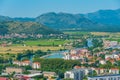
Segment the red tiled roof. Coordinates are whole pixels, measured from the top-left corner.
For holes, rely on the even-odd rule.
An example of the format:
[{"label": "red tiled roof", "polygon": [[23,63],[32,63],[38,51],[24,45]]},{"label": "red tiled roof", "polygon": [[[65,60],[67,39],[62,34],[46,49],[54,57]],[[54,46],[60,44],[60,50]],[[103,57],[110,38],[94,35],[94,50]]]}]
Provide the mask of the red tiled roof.
[{"label": "red tiled roof", "polygon": [[41,64],[38,62],[34,62],[34,64]]},{"label": "red tiled roof", "polygon": [[29,60],[25,60],[22,62],[29,63],[31,62]]},{"label": "red tiled roof", "polygon": [[78,66],[74,66],[75,69],[80,69],[82,67]]},{"label": "red tiled roof", "polygon": [[117,68],[111,68],[111,70],[120,70]]},{"label": "red tiled roof", "polygon": [[1,77],[0,76],[0,80],[9,80],[7,78]]},{"label": "red tiled roof", "polygon": [[25,76],[22,77],[25,79],[25,80],[30,78],[31,77]]}]

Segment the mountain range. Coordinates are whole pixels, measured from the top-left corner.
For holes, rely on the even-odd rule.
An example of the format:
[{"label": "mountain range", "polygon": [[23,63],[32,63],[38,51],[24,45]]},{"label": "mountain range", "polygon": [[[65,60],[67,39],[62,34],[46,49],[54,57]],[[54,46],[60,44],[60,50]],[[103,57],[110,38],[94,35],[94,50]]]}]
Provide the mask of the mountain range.
[{"label": "mountain range", "polygon": [[31,22],[42,24],[49,27],[49,28],[58,29],[78,29],[84,31],[109,31],[116,32],[120,31],[120,9],[116,9],[118,10],[100,10],[95,12],[84,14],[77,14],[63,13],[59,13],[51,12],[43,14],[35,18],[12,18],[4,16],[0,16],[0,22],[7,22],[12,21],[24,23],[27,22]]}]

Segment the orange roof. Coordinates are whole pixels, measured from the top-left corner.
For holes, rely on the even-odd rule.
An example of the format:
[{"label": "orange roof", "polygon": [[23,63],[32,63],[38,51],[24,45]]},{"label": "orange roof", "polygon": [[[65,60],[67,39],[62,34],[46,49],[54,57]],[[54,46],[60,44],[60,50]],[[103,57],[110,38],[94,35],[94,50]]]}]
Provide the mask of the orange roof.
[{"label": "orange roof", "polygon": [[117,68],[111,68],[111,70],[120,70]]},{"label": "orange roof", "polygon": [[120,58],[115,59],[118,60],[120,60]]},{"label": "orange roof", "polygon": [[78,66],[74,66],[75,69],[80,69],[82,67]]},{"label": "orange roof", "polygon": [[0,80],[9,80],[7,78],[1,77],[0,76]]},{"label": "orange roof", "polygon": [[22,62],[26,63],[30,63],[30,61],[29,60],[25,60]]},{"label": "orange roof", "polygon": [[105,60],[110,60],[112,58],[109,57]]},{"label": "orange roof", "polygon": [[113,60],[108,60],[111,62],[116,62]]},{"label": "orange roof", "polygon": [[41,64],[38,62],[34,62],[34,64]]}]

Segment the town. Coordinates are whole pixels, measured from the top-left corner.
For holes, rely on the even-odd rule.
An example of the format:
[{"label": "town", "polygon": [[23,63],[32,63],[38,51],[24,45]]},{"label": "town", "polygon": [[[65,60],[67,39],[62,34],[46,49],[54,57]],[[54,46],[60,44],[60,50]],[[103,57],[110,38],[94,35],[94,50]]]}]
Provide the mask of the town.
[{"label": "town", "polygon": [[[106,79],[114,79],[119,80],[120,76],[119,77],[120,69],[120,49],[120,45],[118,41],[116,40],[112,40],[112,41],[107,38],[103,36],[103,38],[101,39],[97,36],[93,38],[89,38],[90,34],[87,39],[81,36],[81,37],[85,39],[73,39],[75,36],[66,43],[63,44],[67,44],[66,46],[64,45],[59,46],[59,47],[64,46],[64,49],[59,51],[55,51],[49,50],[45,51],[39,50],[36,51],[32,50],[26,50],[22,52],[17,53],[17,55],[9,54],[11,53],[6,53],[6,56],[9,58],[5,58],[1,53],[0,67],[1,67],[0,70],[1,75],[0,79],[3,80],[1,79],[9,80],[7,79],[16,80],[47,80],[45,79],[52,80],[61,80],[59,79],[68,80],[94,80],[98,79],[102,80]],[[11,46],[15,43],[1,43],[1,48],[6,48]],[[65,36],[70,34],[60,34],[55,36],[60,36],[62,37],[57,37],[57,39],[63,39],[70,38]],[[9,38],[3,37],[1,40],[9,41]],[[39,39],[43,38],[41,37],[37,38]],[[87,34],[83,35],[86,37]],[[26,46],[22,45],[25,47],[28,46],[25,44]],[[52,46],[56,45],[55,43],[54,45],[50,45]],[[82,46],[81,43],[84,43]],[[4,66],[3,64],[4,62]]]},{"label": "town", "polygon": [[0,0],[0,80],[120,80],[120,0]]}]

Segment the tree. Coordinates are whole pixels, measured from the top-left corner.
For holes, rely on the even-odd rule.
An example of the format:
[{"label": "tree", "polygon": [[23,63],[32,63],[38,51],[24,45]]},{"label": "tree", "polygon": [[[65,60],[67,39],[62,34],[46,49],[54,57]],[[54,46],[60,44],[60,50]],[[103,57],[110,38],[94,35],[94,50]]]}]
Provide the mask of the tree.
[{"label": "tree", "polygon": [[20,53],[18,53],[16,59],[20,61],[21,61],[22,57],[22,54]]}]

